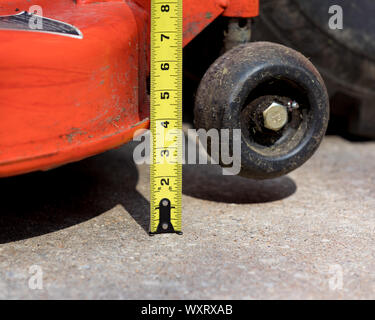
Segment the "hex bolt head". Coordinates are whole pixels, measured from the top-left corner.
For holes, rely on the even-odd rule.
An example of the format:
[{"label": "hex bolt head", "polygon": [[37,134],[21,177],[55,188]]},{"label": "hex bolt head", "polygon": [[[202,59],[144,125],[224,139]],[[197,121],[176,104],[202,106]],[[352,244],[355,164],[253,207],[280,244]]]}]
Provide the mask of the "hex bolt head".
[{"label": "hex bolt head", "polygon": [[264,123],[264,127],[271,130],[276,131],[277,131],[281,129],[285,126],[288,121],[288,115],[287,108],[279,103],[273,102],[263,113]]}]

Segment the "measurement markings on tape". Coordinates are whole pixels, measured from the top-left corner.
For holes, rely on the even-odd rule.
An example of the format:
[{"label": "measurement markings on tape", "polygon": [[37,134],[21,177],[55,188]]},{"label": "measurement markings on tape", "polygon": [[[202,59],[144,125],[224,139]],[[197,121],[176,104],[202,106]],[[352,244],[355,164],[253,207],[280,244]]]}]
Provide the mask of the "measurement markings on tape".
[{"label": "measurement markings on tape", "polygon": [[150,96],[151,108],[152,160],[150,171],[151,184],[150,211],[150,235],[161,233],[181,233],[181,207],[182,185],[182,55],[183,37],[182,22],[183,18],[182,5],[182,0],[151,0],[151,92]]}]

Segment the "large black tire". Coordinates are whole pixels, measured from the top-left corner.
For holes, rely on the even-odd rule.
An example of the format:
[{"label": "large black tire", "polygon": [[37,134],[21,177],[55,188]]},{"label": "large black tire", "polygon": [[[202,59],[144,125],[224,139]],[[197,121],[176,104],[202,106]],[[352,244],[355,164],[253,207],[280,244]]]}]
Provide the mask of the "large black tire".
[{"label": "large black tire", "polygon": [[[346,132],[359,136],[375,138],[375,21],[373,17],[375,12],[375,0],[262,0],[260,4],[261,8],[259,17],[254,20],[252,37],[254,41],[271,41],[286,45],[299,51],[309,58],[319,70],[325,80],[331,99],[332,120],[331,125],[332,132],[344,133]],[[343,29],[331,30],[328,23],[331,16],[328,9],[333,5],[340,5],[343,10],[344,22]]]},{"label": "large black tire", "polygon": [[[329,108],[328,97],[323,80],[313,65],[301,54],[289,48],[276,44],[263,42],[240,45],[229,51],[214,62],[204,76],[197,91],[194,116],[196,128],[211,129],[241,129],[241,175],[252,178],[261,179],[272,178],[286,174],[302,165],[317,149],[325,133],[329,117]],[[275,132],[262,128],[255,130],[263,112],[274,100],[285,104],[293,99],[299,103],[300,108],[290,112],[288,122],[282,130]],[[231,139],[229,147],[232,151],[233,142]]]}]

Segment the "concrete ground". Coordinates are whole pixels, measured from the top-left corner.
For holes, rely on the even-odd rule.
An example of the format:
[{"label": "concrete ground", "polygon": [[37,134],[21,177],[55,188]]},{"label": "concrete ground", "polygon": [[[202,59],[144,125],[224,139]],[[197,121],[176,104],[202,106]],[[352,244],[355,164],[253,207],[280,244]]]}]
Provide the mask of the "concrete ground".
[{"label": "concrete ground", "polygon": [[[342,299],[375,298],[375,143],[351,143],[337,137],[327,137],[316,155],[302,167],[288,176],[268,181],[259,182],[237,177],[221,176],[219,168],[212,166],[184,166],[183,216],[184,236],[164,235],[152,237],[147,236],[149,177],[147,165],[137,167],[132,160],[132,145],[54,170],[0,180],[1,207],[0,216],[0,299],[34,298],[43,299],[77,298],[152,299]],[[43,290],[29,289],[30,268],[33,264],[39,266],[43,273]]]}]

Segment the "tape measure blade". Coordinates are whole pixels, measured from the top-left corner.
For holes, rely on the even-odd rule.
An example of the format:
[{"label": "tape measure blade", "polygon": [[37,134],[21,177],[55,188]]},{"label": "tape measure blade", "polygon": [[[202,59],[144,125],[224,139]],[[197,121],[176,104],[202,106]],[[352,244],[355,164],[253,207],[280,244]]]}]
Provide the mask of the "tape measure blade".
[{"label": "tape measure blade", "polygon": [[181,232],[181,209],[182,187],[182,139],[181,135],[182,129],[182,50],[183,42],[182,22],[183,18],[182,7],[182,0],[151,0],[151,92],[150,96],[151,108],[152,160],[150,171],[151,187],[150,206],[150,234],[160,233]]}]

